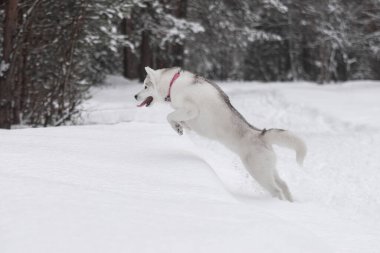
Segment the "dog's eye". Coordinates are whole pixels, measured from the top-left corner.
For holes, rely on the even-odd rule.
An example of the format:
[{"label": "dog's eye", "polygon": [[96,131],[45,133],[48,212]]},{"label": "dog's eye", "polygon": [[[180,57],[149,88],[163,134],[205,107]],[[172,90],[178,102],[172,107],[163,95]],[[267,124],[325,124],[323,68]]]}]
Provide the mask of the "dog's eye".
[{"label": "dog's eye", "polygon": [[145,89],[147,89],[147,86],[145,86]]}]

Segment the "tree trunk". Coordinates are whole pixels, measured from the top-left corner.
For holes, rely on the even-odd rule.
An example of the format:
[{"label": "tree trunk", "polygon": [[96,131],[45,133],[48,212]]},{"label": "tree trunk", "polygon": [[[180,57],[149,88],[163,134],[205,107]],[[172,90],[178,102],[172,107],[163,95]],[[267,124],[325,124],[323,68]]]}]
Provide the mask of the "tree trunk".
[{"label": "tree trunk", "polygon": [[[4,31],[3,38],[4,38],[3,45],[3,59],[1,63],[2,66],[8,66],[8,70],[12,54],[13,44],[14,40],[14,36],[16,32],[17,27],[18,5],[18,0],[10,0],[6,1],[5,10]],[[0,128],[10,129],[12,121],[12,97],[13,83],[12,76],[8,75],[7,70],[5,70],[0,77]]]},{"label": "tree trunk", "polygon": [[140,82],[144,80],[146,75],[145,70],[144,68],[147,66],[151,66],[152,64],[152,51],[150,45],[150,37],[149,32],[148,30],[144,30],[142,33],[141,52],[140,59],[139,78]]},{"label": "tree trunk", "polygon": [[[21,116],[22,106],[24,98],[25,82],[24,78],[25,76],[25,72],[27,53],[25,49],[27,44],[27,40],[28,26],[25,30],[26,35],[23,38],[21,42],[22,43],[21,48],[21,52],[18,56],[15,63],[16,64],[15,69],[13,87],[13,93],[12,91],[13,96],[12,117],[12,124],[21,124]],[[18,8],[18,26],[21,27],[24,21],[23,18],[22,8]]]},{"label": "tree trunk", "polygon": [[[130,47],[124,46],[123,49],[123,76],[126,78],[133,79],[138,77],[138,69],[137,58],[133,53]],[[132,34],[133,30],[133,22],[131,18],[123,18],[121,25],[121,33],[124,35],[130,36]]]},{"label": "tree trunk", "polygon": [[[183,67],[184,59],[184,46],[183,44],[175,43],[172,46],[172,52],[174,56],[174,60],[173,65],[176,66]],[[174,16],[181,19],[186,18],[187,10],[187,0],[177,0],[176,3],[176,7],[174,10]]]},{"label": "tree trunk", "polygon": [[298,74],[296,64],[296,52],[295,54],[296,49],[294,44],[294,40],[295,40],[293,31],[294,27],[292,13],[292,7],[291,5],[288,11],[288,28],[289,30],[288,35],[289,55],[290,65],[290,69],[292,77],[292,80],[298,80]]}]

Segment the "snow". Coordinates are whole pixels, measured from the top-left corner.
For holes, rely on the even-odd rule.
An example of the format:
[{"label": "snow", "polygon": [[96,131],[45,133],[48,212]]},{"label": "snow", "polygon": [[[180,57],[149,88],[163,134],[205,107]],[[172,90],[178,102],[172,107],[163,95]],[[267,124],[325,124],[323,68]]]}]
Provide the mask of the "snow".
[{"label": "snow", "polygon": [[9,68],[9,63],[6,63],[3,59],[0,63],[0,76],[1,78],[4,74]]},{"label": "snow", "polygon": [[257,127],[275,127],[291,129],[305,139],[310,149],[303,168],[297,167],[293,152],[277,147],[279,172],[288,183],[297,202],[290,203],[273,199],[250,178],[237,157],[218,144],[189,133],[179,137],[166,122],[166,115],[171,109],[164,105],[147,108],[136,108],[133,96],[141,87],[133,81],[125,81],[122,77],[110,76],[105,86],[91,89],[92,98],[83,105],[87,112],[82,115],[82,125],[78,126],[0,131],[0,252],[206,252],[380,252],[380,200],[378,196],[380,177],[380,158],[378,153],[380,141],[380,98],[380,82],[363,81],[321,86],[309,83],[273,83],[269,84],[232,82],[219,84],[230,96],[232,102],[243,115]]},{"label": "snow", "polygon": [[288,10],[287,6],[283,4],[280,0],[265,0],[264,3],[266,3],[272,6],[278,10],[279,12],[283,13],[287,13],[288,11]]}]

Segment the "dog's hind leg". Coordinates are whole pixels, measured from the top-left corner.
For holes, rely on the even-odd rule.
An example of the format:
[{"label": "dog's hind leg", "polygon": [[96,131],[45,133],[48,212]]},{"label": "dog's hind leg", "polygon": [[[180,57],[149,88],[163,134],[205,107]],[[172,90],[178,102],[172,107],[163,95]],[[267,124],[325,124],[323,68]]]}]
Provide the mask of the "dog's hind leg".
[{"label": "dog's hind leg", "polygon": [[248,171],[255,180],[266,190],[274,197],[279,198],[277,199],[283,200],[287,199],[286,194],[284,194],[282,187],[278,185],[277,181],[274,174],[275,167],[275,158],[269,157],[272,155],[263,153],[259,155],[253,153],[243,159],[242,160],[244,164]]},{"label": "dog's hind leg", "polygon": [[275,180],[277,184],[282,190],[285,196],[288,201],[293,202],[293,198],[285,181],[280,178],[278,172],[276,171],[274,171],[274,174]]}]

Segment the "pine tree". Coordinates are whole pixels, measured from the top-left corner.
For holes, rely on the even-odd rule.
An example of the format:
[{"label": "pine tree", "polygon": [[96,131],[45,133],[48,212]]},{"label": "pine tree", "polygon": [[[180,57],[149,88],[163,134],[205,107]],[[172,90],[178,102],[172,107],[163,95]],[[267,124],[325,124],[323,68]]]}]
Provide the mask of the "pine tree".
[{"label": "pine tree", "polygon": [[13,71],[15,66],[14,45],[15,39],[15,35],[17,30],[18,8],[18,0],[10,0],[5,2],[5,6],[3,36],[3,42],[2,59],[0,63],[0,128],[10,129],[12,121],[12,102],[13,76]]}]

